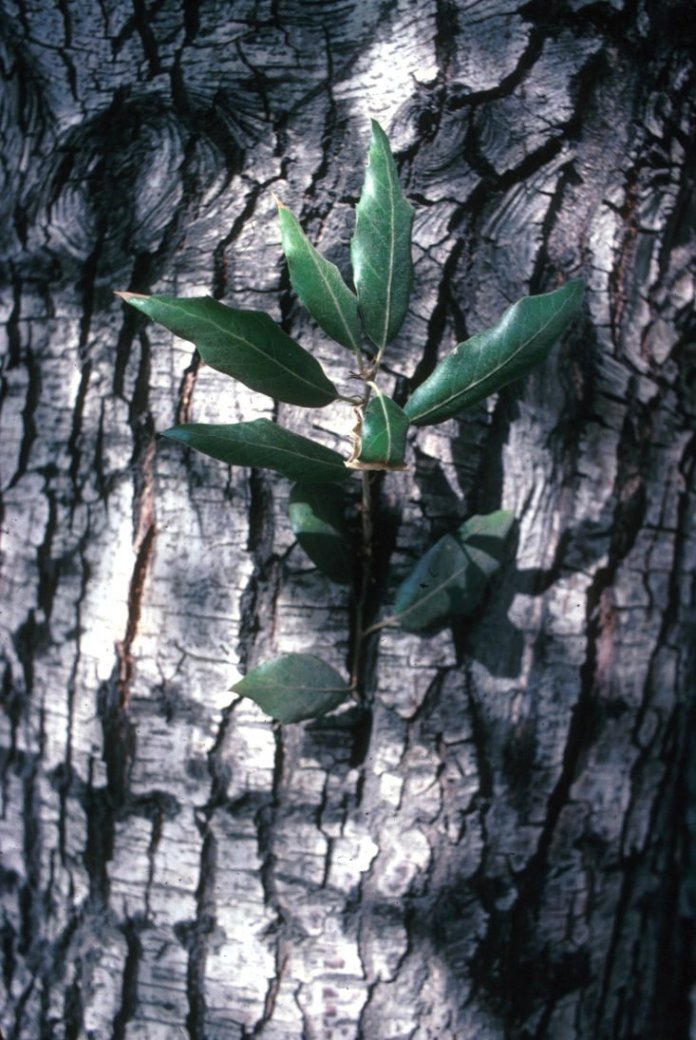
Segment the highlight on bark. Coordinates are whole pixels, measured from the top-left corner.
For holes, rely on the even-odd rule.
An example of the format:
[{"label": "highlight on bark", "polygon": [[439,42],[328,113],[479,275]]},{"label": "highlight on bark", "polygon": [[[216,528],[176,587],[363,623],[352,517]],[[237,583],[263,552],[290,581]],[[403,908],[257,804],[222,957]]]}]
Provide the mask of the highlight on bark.
[{"label": "highlight on bark", "polygon": [[[429,548],[397,589],[391,613],[367,625],[364,608],[374,582],[373,484],[388,472],[405,470],[410,428],[443,423],[541,364],[575,319],[583,300],[584,283],[576,278],[551,292],[521,299],[506,310],[496,324],[458,344],[401,403],[384,394],[377,382],[387,346],[396,338],[406,317],[413,281],[411,238],[414,210],[404,195],[387,135],[374,119],[368,161],[351,244],[352,284],[311,243],[291,210],[277,199],[282,244],[293,289],[319,327],[336,342],[350,349],[362,391],[355,398],[342,395],[315,358],[263,312],[232,308],[208,296],[186,298],[118,292],[123,301],[196,347],[204,363],[277,401],[315,410],[341,399],[356,410],[353,451],[347,456],[265,418],[230,424],[184,423],[164,431],[163,435],[225,463],[270,469],[295,482],[288,501],[292,531],[314,565],[332,581],[351,587],[352,640],[347,679],[315,654],[287,653],[249,670],[232,689],[256,702],[266,714],[283,724],[317,718],[337,708],[346,698],[365,699],[360,665],[369,641],[388,625],[426,634],[478,609],[491,578],[506,562],[514,515],[502,509],[469,519]],[[359,473],[361,481],[360,532],[354,532],[346,515],[346,498],[339,486]]]}]

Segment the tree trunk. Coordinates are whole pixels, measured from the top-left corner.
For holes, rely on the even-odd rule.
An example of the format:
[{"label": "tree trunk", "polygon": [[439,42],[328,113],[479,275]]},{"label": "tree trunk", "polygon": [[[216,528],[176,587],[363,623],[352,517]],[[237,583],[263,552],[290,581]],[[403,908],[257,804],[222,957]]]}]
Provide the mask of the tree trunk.
[{"label": "tree trunk", "polygon": [[[1,934],[0,1029],[5,1040],[242,1040],[685,1040],[689,1035],[694,893],[687,750],[694,734],[696,352],[694,348],[694,16],[687,2],[648,0],[511,4],[449,0],[317,0],[104,4],[89,0],[33,5],[2,0],[3,353],[0,388],[2,521]],[[344,673],[350,652],[348,600],[315,571],[294,540],[286,518],[287,481],[189,454],[155,435],[181,418],[224,422],[269,415],[336,448],[353,421],[343,405],[309,413],[274,403],[197,364],[191,347],[125,309],[111,290],[201,294],[268,311],[348,388],[346,353],[319,334],[292,296],[281,258],[272,191],[300,214],[308,234],[344,271],[372,116],[390,133],[405,190],[415,205],[415,290],[406,328],[386,357],[397,396],[467,335],[493,323],[510,301],[581,275],[589,288],[584,316],[540,370],[447,424],[412,433],[409,471],[383,480],[376,509],[386,602],[420,550],[472,513],[511,508],[518,519],[516,551],[473,621],[426,638],[386,629],[364,662],[370,700],[311,724],[276,727],[230,687],[249,666],[290,649],[317,652]]]}]

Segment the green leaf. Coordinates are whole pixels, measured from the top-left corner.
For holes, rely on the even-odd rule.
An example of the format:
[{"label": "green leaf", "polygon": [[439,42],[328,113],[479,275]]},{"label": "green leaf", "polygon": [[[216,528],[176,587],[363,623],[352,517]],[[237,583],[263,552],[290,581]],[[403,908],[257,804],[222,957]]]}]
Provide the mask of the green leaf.
[{"label": "green leaf", "polygon": [[265,713],[282,723],[292,723],[319,717],[339,706],[350,693],[350,689],[336,670],[314,655],[295,653],[290,653],[263,664],[252,670],[233,687],[234,691],[255,701]]},{"label": "green leaf", "polygon": [[348,462],[349,467],[360,469],[403,469],[405,455],[408,420],[403,411],[393,400],[376,391],[376,396],[369,401],[363,417],[359,453],[356,459]]},{"label": "green leaf", "polygon": [[406,316],[413,275],[411,255],[411,230],[414,211],[402,192],[387,136],[377,122],[372,120],[372,135],[364,184],[356,212],[356,229],[351,245],[352,264],[362,322],[367,334],[380,351],[396,336]]},{"label": "green leaf", "polygon": [[584,289],[583,282],[577,278],[556,291],[520,300],[507,310],[495,327],[477,334],[457,346],[452,354],[438,365],[432,373],[407,401],[404,410],[410,421],[417,425],[427,425],[441,422],[455,415],[464,408],[486,397],[527,372],[545,359],[554,343],[566,330],[580,308]]},{"label": "green leaf", "polygon": [[175,440],[228,464],[268,468],[294,480],[300,480],[310,483],[338,482],[351,475],[340,454],[334,451],[286,429],[266,419],[258,419],[253,421],[234,424],[184,424],[164,431],[163,436]]},{"label": "green leaf", "polygon": [[358,309],[358,299],[345,283],[336,265],[326,260],[309,241],[293,213],[283,203],[277,202],[282,245],[287,260],[292,286],[300,299],[322,330],[339,343],[357,352],[360,348],[362,330]]},{"label": "green leaf", "polygon": [[489,577],[497,571],[507,551],[507,540],[514,524],[514,514],[507,510],[500,510],[484,515],[474,515],[460,526],[455,536],[471,557],[478,569]]},{"label": "green leaf", "polygon": [[287,403],[310,407],[323,407],[338,398],[337,388],[326,376],[317,360],[292,339],[264,312],[230,308],[208,296],[188,298],[119,293],[123,300],[177,335],[196,344],[203,360],[213,368],[237,379],[250,388]]},{"label": "green leaf", "polygon": [[393,619],[410,632],[431,628],[453,616],[471,614],[481,601],[490,578],[499,567],[505,553],[505,542],[514,521],[512,514],[505,511],[498,511],[487,516],[475,516],[460,526],[456,536],[446,535],[433,545],[418,562],[411,573],[398,588],[395,599],[395,614]]},{"label": "green leaf", "polygon": [[343,491],[335,486],[322,486],[300,483],[294,486],[290,494],[288,511],[291,528],[301,546],[318,569],[339,584],[351,584],[353,575],[352,535],[345,518],[345,503]]}]

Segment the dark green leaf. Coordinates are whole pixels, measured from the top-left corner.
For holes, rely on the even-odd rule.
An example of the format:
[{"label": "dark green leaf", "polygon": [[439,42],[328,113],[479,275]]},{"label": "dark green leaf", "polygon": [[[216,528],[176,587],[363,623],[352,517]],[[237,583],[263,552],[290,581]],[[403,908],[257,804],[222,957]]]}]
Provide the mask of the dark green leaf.
[{"label": "dark green leaf", "polygon": [[234,691],[255,701],[265,713],[282,723],[291,723],[322,716],[340,705],[350,693],[350,689],[338,672],[319,658],[310,654],[290,653],[282,656],[255,668],[233,687]]},{"label": "dark green leaf", "polygon": [[268,315],[262,312],[230,308],[209,297],[182,298],[124,293],[118,293],[125,301],[177,335],[196,344],[203,360],[213,368],[237,379],[250,388],[284,402],[309,407],[322,407],[338,398],[338,392],[315,358],[286,334]]},{"label": "dark green leaf", "polygon": [[403,469],[405,455],[408,420],[401,408],[392,400],[377,391],[375,397],[371,398],[365,411],[362,425],[360,449],[356,459],[347,464],[354,468]]},{"label": "dark green leaf", "polygon": [[403,194],[387,137],[377,122],[373,120],[367,170],[360,200],[356,209],[356,227],[351,246],[352,263],[362,323],[368,336],[380,350],[397,334],[406,316],[412,281],[411,232],[413,209]]},{"label": "dark green leaf", "polygon": [[418,631],[430,628],[453,616],[471,614],[481,601],[490,577],[499,567],[504,554],[506,540],[514,519],[511,513],[503,510],[486,516],[475,516],[461,526],[456,537],[446,535],[433,545],[418,562],[411,573],[402,583],[396,593],[394,620],[409,631]]},{"label": "dark green leaf", "polygon": [[583,283],[578,278],[553,292],[520,300],[508,309],[495,327],[477,334],[457,346],[452,354],[438,365],[432,373],[407,401],[404,410],[411,423],[421,425],[438,423],[455,415],[464,408],[495,392],[545,359],[554,343],[567,329],[582,303]]},{"label": "dark green leaf", "polygon": [[299,298],[324,332],[343,345],[358,353],[362,334],[357,297],[346,285],[336,265],[326,260],[308,240],[297,219],[289,209],[279,202],[278,207],[282,245],[287,261],[292,285]]},{"label": "dark green leaf", "polygon": [[345,501],[342,489],[335,486],[322,486],[301,483],[294,486],[290,494],[288,512],[291,527],[301,546],[318,569],[339,584],[351,584],[353,573],[352,536],[345,518]]},{"label": "dark green leaf", "polygon": [[294,480],[300,480],[310,483],[336,482],[346,479],[351,473],[337,452],[288,430],[266,419],[258,419],[253,421],[234,424],[184,424],[164,431],[163,436],[179,441],[227,464],[268,468]]}]

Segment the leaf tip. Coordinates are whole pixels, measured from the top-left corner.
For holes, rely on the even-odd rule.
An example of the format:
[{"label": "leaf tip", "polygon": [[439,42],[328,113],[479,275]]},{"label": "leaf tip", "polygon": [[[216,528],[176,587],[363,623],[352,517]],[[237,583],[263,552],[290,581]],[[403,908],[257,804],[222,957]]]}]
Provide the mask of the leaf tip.
[{"label": "leaf tip", "polygon": [[160,432],[160,436],[169,439],[186,443],[186,435],[183,431],[183,426],[174,426]]},{"label": "leaf tip", "polygon": [[133,306],[137,308],[141,307],[144,301],[147,301],[149,297],[145,294],[138,293],[127,291],[114,291],[114,295],[118,297],[125,303]]}]

